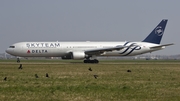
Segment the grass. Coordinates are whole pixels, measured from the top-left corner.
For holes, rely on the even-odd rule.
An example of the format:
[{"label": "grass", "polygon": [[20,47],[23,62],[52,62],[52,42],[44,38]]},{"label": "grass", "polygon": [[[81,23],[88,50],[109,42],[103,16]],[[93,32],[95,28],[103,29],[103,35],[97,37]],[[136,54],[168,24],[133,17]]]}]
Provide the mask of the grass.
[{"label": "grass", "polygon": [[[18,69],[19,64],[12,60],[0,60],[0,99],[3,101],[7,101],[11,100],[16,101],[38,101],[42,100],[47,101],[111,101],[115,101],[144,100],[173,101],[175,100],[180,101],[180,61],[175,60],[173,61],[158,61],[160,60],[152,61],[124,61],[116,60],[112,61],[104,60],[97,64],[84,64],[80,61],[42,60],[22,60],[23,68],[22,70]],[[45,77],[46,73],[49,73],[49,78]],[[99,75],[96,80],[93,75]],[[91,67],[93,71],[88,70],[89,67]],[[35,78],[35,74],[37,74],[39,78]],[[127,72],[127,70],[131,70],[133,72]],[[4,77],[8,77],[5,82]]]}]

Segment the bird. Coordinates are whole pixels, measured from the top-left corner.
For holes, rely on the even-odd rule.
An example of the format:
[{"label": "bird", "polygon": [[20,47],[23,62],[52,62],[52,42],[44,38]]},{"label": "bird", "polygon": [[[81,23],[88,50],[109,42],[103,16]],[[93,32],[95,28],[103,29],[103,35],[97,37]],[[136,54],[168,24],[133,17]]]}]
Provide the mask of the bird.
[{"label": "bird", "polygon": [[4,80],[5,82],[7,79],[7,77],[5,77]]},{"label": "bird", "polygon": [[46,77],[49,77],[48,73],[46,73]]},{"label": "bird", "polygon": [[39,75],[35,74],[35,77],[38,78],[38,76]]},{"label": "bird", "polygon": [[21,63],[18,69],[22,69],[22,65]]},{"label": "bird", "polygon": [[97,79],[98,75],[94,75],[94,78]]},{"label": "bird", "polygon": [[91,71],[92,71],[91,67],[90,66],[88,70]]},{"label": "bird", "polygon": [[127,70],[127,72],[131,72],[131,70]]}]

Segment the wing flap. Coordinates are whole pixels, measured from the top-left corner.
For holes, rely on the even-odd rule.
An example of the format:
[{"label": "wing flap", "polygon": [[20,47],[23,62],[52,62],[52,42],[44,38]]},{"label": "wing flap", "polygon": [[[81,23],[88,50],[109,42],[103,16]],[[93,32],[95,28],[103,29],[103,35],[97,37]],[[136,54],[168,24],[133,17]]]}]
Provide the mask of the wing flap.
[{"label": "wing flap", "polygon": [[87,50],[86,49],[85,54],[92,55],[101,54],[105,52],[117,50],[120,50],[128,46],[124,46],[118,45],[120,46],[113,47],[103,48],[99,48],[91,50]]}]

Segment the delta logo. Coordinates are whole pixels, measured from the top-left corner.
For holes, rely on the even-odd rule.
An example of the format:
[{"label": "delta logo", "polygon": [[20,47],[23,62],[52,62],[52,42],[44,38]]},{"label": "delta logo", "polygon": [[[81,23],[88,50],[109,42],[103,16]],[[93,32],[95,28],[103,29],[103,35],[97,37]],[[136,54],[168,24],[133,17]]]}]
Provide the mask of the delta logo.
[{"label": "delta logo", "polygon": [[33,53],[48,53],[48,51],[46,50],[28,50],[27,52],[28,54]]},{"label": "delta logo", "polygon": [[31,53],[29,49],[27,52],[27,53]]}]

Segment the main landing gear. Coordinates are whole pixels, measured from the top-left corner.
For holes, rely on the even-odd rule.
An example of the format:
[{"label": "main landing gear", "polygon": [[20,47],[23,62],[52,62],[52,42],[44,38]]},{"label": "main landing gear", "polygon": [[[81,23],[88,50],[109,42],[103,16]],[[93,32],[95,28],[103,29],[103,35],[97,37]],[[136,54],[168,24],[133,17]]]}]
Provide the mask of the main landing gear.
[{"label": "main landing gear", "polygon": [[92,60],[86,59],[88,60],[84,60],[84,63],[98,63],[100,62],[96,59]]}]

